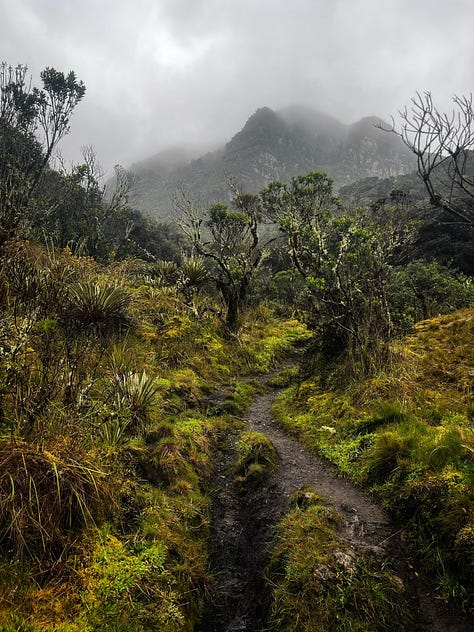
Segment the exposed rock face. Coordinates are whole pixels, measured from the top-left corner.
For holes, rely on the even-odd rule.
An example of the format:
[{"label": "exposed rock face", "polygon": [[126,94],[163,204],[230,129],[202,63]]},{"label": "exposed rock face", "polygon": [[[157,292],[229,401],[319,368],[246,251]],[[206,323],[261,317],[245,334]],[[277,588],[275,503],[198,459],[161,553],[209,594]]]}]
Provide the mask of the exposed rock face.
[{"label": "exposed rock face", "polygon": [[346,125],[329,116],[301,106],[293,106],[277,113],[267,107],[260,108],[248,119],[244,126],[223,148],[189,160],[184,152],[164,152],[131,168],[140,178],[137,206],[163,218],[169,214],[172,196],[178,182],[184,183],[188,190],[208,203],[225,199],[227,194],[226,180],[230,177],[236,178],[248,192],[257,192],[273,179],[287,180],[296,175],[316,171],[324,171],[334,179],[336,189],[362,178],[373,177],[386,178],[409,172],[415,167],[412,155],[395,135],[388,134],[375,127],[380,120],[375,117],[367,117],[352,125]]}]

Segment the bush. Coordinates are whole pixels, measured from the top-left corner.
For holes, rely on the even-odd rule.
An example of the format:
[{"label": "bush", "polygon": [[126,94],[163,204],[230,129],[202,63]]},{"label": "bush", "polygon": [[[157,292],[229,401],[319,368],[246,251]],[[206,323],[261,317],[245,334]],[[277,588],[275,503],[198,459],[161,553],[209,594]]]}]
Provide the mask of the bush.
[{"label": "bush", "polygon": [[474,285],[470,278],[434,261],[428,262],[421,260],[412,262],[402,268],[395,269],[390,289],[392,316],[399,332],[409,331],[414,323],[441,314],[449,313],[462,308],[471,306],[474,302]]},{"label": "bush", "polygon": [[124,375],[119,375],[115,376],[114,383],[116,394],[116,400],[119,410],[126,408],[131,416],[131,422],[128,430],[135,431],[141,428],[146,421],[153,406],[158,387],[155,378],[149,376],[143,370],[141,374],[130,372]]},{"label": "bush", "polygon": [[130,296],[124,288],[114,285],[102,285],[91,282],[82,282],[69,286],[69,292],[71,304],[69,315],[82,326],[91,326],[102,333],[116,330],[124,326],[129,322],[125,312],[125,308],[130,300]]}]

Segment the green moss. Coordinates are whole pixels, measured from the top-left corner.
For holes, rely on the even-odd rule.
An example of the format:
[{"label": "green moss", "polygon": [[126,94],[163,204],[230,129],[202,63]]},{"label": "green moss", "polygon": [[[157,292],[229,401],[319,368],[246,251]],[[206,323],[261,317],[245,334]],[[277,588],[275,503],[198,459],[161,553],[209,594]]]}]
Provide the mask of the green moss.
[{"label": "green moss", "polygon": [[293,367],[286,368],[279,372],[269,381],[269,385],[275,388],[284,388],[290,386],[291,383],[295,381],[298,375],[299,371],[298,367]]},{"label": "green moss", "polygon": [[[474,310],[469,309],[418,324],[414,334],[393,344],[394,359],[392,369],[339,390],[325,391],[316,377],[284,390],[274,406],[275,417],[287,430],[297,435],[309,448],[320,452],[355,480],[369,486],[380,495],[386,506],[403,527],[407,540],[416,556],[438,576],[440,594],[448,598],[456,597],[462,607],[472,608],[471,594],[474,583],[474,570],[470,556],[469,532],[471,506],[474,502],[474,432],[471,416],[472,401],[469,381],[473,358],[472,349]],[[460,554],[453,554],[457,546],[465,552],[466,562],[462,565]]]},{"label": "green moss", "polygon": [[407,614],[402,606],[403,584],[381,560],[374,560],[373,555],[356,553],[337,538],[339,515],[313,490],[307,488],[296,493],[293,498],[294,509],[287,514],[278,527],[277,539],[267,573],[273,590],[270,618],[271,628],[284,632],[361,632],[399,629]]},{"label": "green moss", "polygon": [[234,465],[235,479],[238,485],[243,488],[247,488],[260,481],[271,473],[278,466],[278,455],[274,446],[267,436],[260,432],[242,432],[236,444],[236,460]]},{"label": "green moss", "polygon": [[227,396],[223,404],[223,412],[233,415],[241,415],[245,413],[258,392],[262,392],[262,386],[256,382],[237,382],[233,388],[232,392]]}]

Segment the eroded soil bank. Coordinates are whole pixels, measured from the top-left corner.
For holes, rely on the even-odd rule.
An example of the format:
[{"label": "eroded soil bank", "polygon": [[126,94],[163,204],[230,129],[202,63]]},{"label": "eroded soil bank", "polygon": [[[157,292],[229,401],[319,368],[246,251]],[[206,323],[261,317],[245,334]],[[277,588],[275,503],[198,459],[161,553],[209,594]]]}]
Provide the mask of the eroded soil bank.
[{"label": "eroded soil bank", "polygon": [[404,583],[413,615],[410,631],[453,632],[467,632],[473,629],[472,623],[456,613],[446,611],[442,602],[436,599],[428,578],[415,571],[406,559],[399,529],[393,526],[386,515],[370,495],[339,474],[335,467],[322,458],[310,453],[297,441],[278,428],[272,419],[271,409],[276,393],[266,393],[258,398],[250,408],[245,420],[248,429],[263,433],[269,437],[279,453],[280,467],[266,482],[255,489],[240,494],[233,481],[232,469],[237,431],[225,439],[219,455],[213,497],[212,538],[212,568],[215,578],[215,589],[209,599],[199,632],[255,632],[266,629],[266,619],[270,596],[263,573],[268,562],[276,525],[289,509],[292,493],[308,485],[329,499],[342,518],[340,536],[354,551],[368,550],[381,559],[390,558],[393,567]]}]

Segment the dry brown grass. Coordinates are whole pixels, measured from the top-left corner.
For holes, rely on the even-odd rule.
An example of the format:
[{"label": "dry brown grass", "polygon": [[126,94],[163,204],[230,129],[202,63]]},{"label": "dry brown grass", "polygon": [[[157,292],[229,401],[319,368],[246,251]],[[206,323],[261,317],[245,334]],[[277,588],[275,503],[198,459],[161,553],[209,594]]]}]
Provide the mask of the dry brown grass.
[{"label": "dry brown grass", "polygon": [[67,448],[62,447],[53,453],[23,441],[8,438],[0,441],[0,540],[5,549],[20,557],[30,557],[46,564],[53,562],[64,550],[72,533],[92,523],[101,522],[110,504],[110,494],[104,479],[104,473],[84,455],[74,452],[74,459],[68,452]]}]

